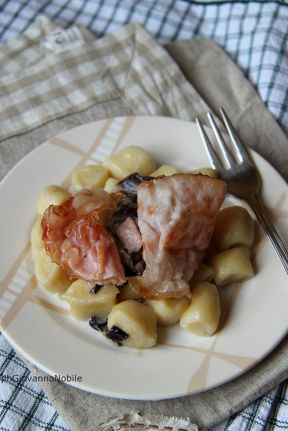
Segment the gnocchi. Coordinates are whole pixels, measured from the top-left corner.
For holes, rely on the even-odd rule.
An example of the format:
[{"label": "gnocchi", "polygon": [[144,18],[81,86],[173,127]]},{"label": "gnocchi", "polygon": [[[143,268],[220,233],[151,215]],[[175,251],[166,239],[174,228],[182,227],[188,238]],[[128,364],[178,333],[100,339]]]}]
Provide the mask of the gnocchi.
[{"label": "gnocchi", "polygon": [[214,284],[204,281],[205,282],[200,282],[194,285],[192,291],[192,300],[190,305],[183,313],[180,320],[180,326],[198,335],[205,336],[210,336],[215,333],[218,327],[220,318],[220,302],[217,288]]},{"label": "gnocchi", "polygon": [[33,259],[36,259],[40,251],[44,249],[44,243],[42,239],[42,237],[41,220],[39,218],[34,224],[31,230],[30,240],[31,246],[31,252]]},{"label": "gnocchi", "polygon": [[55,205],[59,205],[61,204],[68,199],[71,195],[68,191],[61,187],[56,185],[49,185],[45,187],[44,187],[41,191],[37,201],[37,208],[38,214],[42,216],[44,212],[49,206],[50,205],[54,204]]},{"label": "gnocchi", "polygon": [[179,173],[181,173],[178,169],[171,165],[161,165],[160,167],[153,172],[152,172],[151,176],[153,177],[162,176],[167,176]]},{"label": "gnocchi", "polygon": [[108,169],[102,166],[92,165],[87,165],[73,172],[72,177],[72,187],[74,192],[83,189],[93,189],[98,187],[102,188],[104,187],[109,175]]},{"label": "gnocchi", "polygon": [[218,178],[219,176],[219,175],[218,171],[212,168],[208,168],[205,167],[198,169],[187,172],[187,173],[196,174],[200,174],[207,175],[213,178]]},{"label": "gnocchi", "polygon": [[214,279],[217,285],[221,286],[237,282],[241,282],[246,280],[250,278],[254,275],[254,270],[251,261],[250,257],[251,253],[249,249],[243,246],[240,246],[229,249],[223,251],[215,254],[209,261],[209,265],[215,270],[215,275]]},{"label": "gnocchi", "polygon": [[91,316],[96,315],[101,317],[107,315],[116,303],[116,299],[118,292],[118,288],[112,284],[108,284],[104,286],[99,286],[99,290],[96,292],[92,290],[95,284],[95,283],[86,281],[82,279],[78,279],[73,282],[62,297],[71,306],[71,315],[77,319],[82,320],[88,320]]},{"label": "gnocchi", "polygon": [[[72,278],[47,255],[42,237],[41,219],[37,220],[31,231],[31,251],[34,262],[36,277],[40,285],[51,292],[60,294],[62,299],[70,305],[70,314],[74,319],[89,321],[90,325],[118,344],[133,348],[145,349],[155,346],[157,342],[157,327],[179,324],[181,328],[200,336],[211,336],[218,330],[221,311],[218,289],[225,285],[246,280],[255,275],[251,259],[251,250],[254,240],[254,221],[247,211],[240,206],[231,206],[218,211],[213,237],[197,270],[190,281],[191,294],[181,298],[153,299],[145,299],[133,286],[129,280],[118,286],[111,283],[103,283],[99,284],[79,278]],[[105,195],[110,198],[116,185],[121,186],[123,179],[133,173],[154,178],[173,175],[181,173],[175,166],[165,164],[158,167],[145,150],[134,145],[124,148],[104,161],[102,166],[88,165],[75,171],[72,176],[71,185],[72,193],[84,189],[102,188],[111,195]],[[37,212],[41,216],[50,205],[60,205],[72,196],[70,191],[55,185],[46,186],[40,193],[37,202]],[[135,264],[138,270],[145,268],[141,248],[136,250],[130,255],[126,253],[121,258],[126,260],[129,268]],[[207,175],[214,178],[218,178],[218,172],[211,168],[203,168],[186,173]],[[109,224],[114,210],[107,209],[103,212],[100,224],[106,227],[106,212],[109,212]],[[114,230],[114,235],[119,234],[117,241],[129,237],[121,235],[118,224]],[[133,220],[133,213],[129,212],[130,222],[129,226],[137,227]],[[122,233],[126,225],[122,224]]]},{"label": "gnocchi", "polygon": [[200,281],[211,281],[214,279],[215,273],[215,269],[203,262],[201,262],[198,269],[195,274],[191,280],[191,284],[192,282],[193,284]]},{"label": "gnocchi", "polygon": [[249,248],[251,247],[254,241],[254,221],[246,209],[239,206],[230,206],[219,211],[217,216],[213,238],[216,246],[220,251],[235,246],[245,246]]},{"label": "gnocchi", "polygon": [[58,265],[52,262],[50,257],[46,253],[44,248],[40,250],[35,260],[34,261],[36,278],[41,286],[52,293],[64,293],[69,286],[71,282],[70,278],[64,270]]},{"label": "gnocchi", "polygon": [[113,307],[108,317],[108,328],[109,330],[114,326],[125,332],[129,336],[121,343],[128,347],[140,348],[140,349],[153,347],[157,341],[157,335],[156,316],[152,308],[144,304],[131,299],[119,303]]},{"label": "gnocchi", "polygon": [[165,326],[173,325],[179,321],[181,316],[190,303],[189,299],[186,297],[177,299],[175,298],[164,299],[162,300],[146,300],[145,303],[151,307],[154,311],[156,315],[158,324]]},{"label": "gnocchi", "polygon": [[114,188],[119,181],[116,179],[112,177],[109,177],[106,182],[104,188],[104,190],[108,192],[108,193],[112,193]]},{"label": "gnocchi", "polygon": [[120,302],[125,300],[132,299],[138,300],[142,299],[142,296],[134,289],[132,285],[128,282],[123,287],[122,285],[119,289],[118,301]]},{"label": "gnocchi", "polygon": [[31,233],[31,253],[34,261],[35,273],[36,278],[40,285],[52,293],[64,293],[71,283],[71,281],[69,277],[63,269],[58,265],[52,262],[50,257],[46,253],[44,243],[42,239],[41,220],[38,220],[32,228]]},{"label": "gnocchi", "polygon": [[122,179],[131,174],[135,172],[139,173],[141,175],[150,175],[156,169],[156,165],[154,161],[149,156],[146,151],[139,147],[135,146],[127,146],[121,150],[116,154],[104,160],[103,164],[109,171],[112,177],[119,179]]}]

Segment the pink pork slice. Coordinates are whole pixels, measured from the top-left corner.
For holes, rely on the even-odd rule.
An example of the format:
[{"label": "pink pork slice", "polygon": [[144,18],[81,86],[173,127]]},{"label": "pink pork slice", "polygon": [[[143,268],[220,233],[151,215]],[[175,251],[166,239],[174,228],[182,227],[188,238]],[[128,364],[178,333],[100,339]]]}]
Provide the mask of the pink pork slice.
[{"label": "pink pork slice", "polygon": [[131,217],[127,217],[124,222],[121,223],[118,227],[116,231],[116,233],[118,237],[121,241],[123,245],[129,253],[131,252],[135,252],[139,251],[142,246],[142,239],[138,228],[136,224],[132,218]]},{"label": "pink pork slice", "polygon": [[113,238],[105,228],[106,221],[109,220],[109,213],[116,207],[121,195],[115,194],[109,194],[102,189],[94,189],[93,191],[89,190],[81,190],[61,205],[50,205],[45,212],[41,224],[43,233],[42,238],[45,243],[47,254],[51,257],[52,261],[62,266],[71,277],[80,278],[101,283],[117,282],[121,282],[125,281],[124,271],[116,244]]},{"label": "pink pork slice", "polygon": [[141,183],[138,188],[138,225],[142,236],[143,252],[146,268],[142,276],[132,277],[130,281],[143,297],[155,299],[176,298],[182,297],[190,293],[188,281],[192,278],[211,240],[215,224],[216,215],[223,202],[226,192],[226,185],[224,181],[200,174],[196,175],[190,174],[177,174],[165,177]]}]

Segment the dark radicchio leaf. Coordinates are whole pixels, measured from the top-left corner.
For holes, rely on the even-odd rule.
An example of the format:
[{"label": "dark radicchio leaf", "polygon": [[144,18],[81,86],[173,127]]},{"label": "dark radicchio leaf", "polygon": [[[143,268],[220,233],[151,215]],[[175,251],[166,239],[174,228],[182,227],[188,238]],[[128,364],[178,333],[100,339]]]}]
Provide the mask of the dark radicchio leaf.
[{"label": "dark radicchio leaf", "polygon": [[141,275],[145,268],[145,263],[142,256],[143,251],[142,247],[138,252],[128,252],[123,246],[115,233],[118,227],[129,217],[131,217],[138,227],[137,200],[137,189],[140,184],[145,181],[149,181],[155,178],[148,176],[142,176],[137,173],[133,173],[122,180],[115,186],[113,192],[122,192],[122,197],[117,206],[117,210],[114,212],[113,219],[109,227],[110,231],[114,237],[120,254],[121,262],[125,269],[125,276]]},{"label": "dark radicchio leaf", "polygon": [[119,251],[121,262],[124,267],[125,271],[125,276],[127,277],[137,275],[142,275],[144,271],[146,265],[142,255],[143,251],[143,248],[136,252],[132,252],[130,253],[124,248],[120,246],[118,247]]},{"label": "dark radicchio leaf", "polygon": [[141,175],[137,173],[133,173],[128,176],[119,182],[118,182],[113,191],[118,192],[124,192],[133,194],[137,195],[137,189],[140,184],[145,181],[149,181],[156,178],[148,176],[141,176]]},{"label": "dark radicchio leaf", "polygon": [[92,294],[96,294],[102,287],[102,285],[101,284],[97,284],[97,283],[91,288],[90,293]]},{"label": "dark radicchio leaf", "polygon": [[107,319],[103,320],[103,318],[99,318],[98,316],[92,316],[89,320],[89,325],[94,329],[101,332],[106,338],[112,341],[118,345],[121,346],[123,341],[129,337],[129,335],[124,331],[120,328],[114,325],[109,331],[107,324]]},{"label": "dark radicchio leaf", "polygon": [[137,224],[137,188],[142,182],[151,180],[153,177],[146,176],[142,176],[137,173],[133,173],[125,178],[114,186],[113,192],[120,192],[123,194],[118,204],[118,208],[114,214],[112,223],[110,228],[113,233],[121,223],[128,217],[131,217]]}]

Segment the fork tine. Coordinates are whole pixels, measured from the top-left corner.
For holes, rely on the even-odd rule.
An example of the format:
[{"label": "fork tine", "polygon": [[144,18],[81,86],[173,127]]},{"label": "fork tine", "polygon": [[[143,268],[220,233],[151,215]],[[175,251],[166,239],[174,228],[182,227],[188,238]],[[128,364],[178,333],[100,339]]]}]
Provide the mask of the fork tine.
[{"label": "fork tine", "polygon": [[199,118],[196,118],[196,123],[198,127],[201,137],[206,149],[211,163],[213,167],[214,168],[219,171],[222,171],[223,169],[221,162],[220,162],[218,157],[214,150],[213,146],[212,146]]},{"label": "fork tine", "polygon": [[229,168],[235,164],[235,161],[231,155],[231,154],[220,132],[212,115],[209,111],[207,115],[216,138],[219,145],[222,150],[222,153],[225,160]]},{"label": "fork tine", "polygon": [[235,149],[235,150],[240,161],[243,162],[244,160],[248,161],[252,164],[254,164],[249,153],[238,137],[236,132],[229,118],[224,109],[224,108],[220,107],[220,112],[225,125]]}]

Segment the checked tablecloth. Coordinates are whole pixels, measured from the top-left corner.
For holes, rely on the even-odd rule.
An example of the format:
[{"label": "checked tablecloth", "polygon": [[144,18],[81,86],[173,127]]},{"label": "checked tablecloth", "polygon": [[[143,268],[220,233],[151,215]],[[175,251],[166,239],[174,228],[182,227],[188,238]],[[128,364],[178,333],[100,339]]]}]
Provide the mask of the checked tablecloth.
[{"label": "checked tablecloth", "polygon": [[[65,28],[77,23],[87,28],[100,38],[131,22],[137,21],[145,27],[155,39],[162,43],[167,43],[174,40],[198,37],[215,40],[244,72],[246,76],[253,84],[270,111],[284,130],[288,131],[288,83],[287,79],[288,65],[288,7],[286,2],[253,2],[221,1],[217,2],[148,0],[138,1],[127,0],[83,1],[29,1],[11,0],[2,2],[0,6],[0,40],[3,46],[19,34],[24,32],[42,15],[48,16],[58,25]],[[1,334],[0,355],[1,360],[0,417],[0,431],[29,430],[34,431],[43,430],[70,430],[51,404],[40,385],[34,379],[28,368]],[[225,422],[213,427],[213,431],[264,430],[282,430],[288,428],[288,397],[287,380],[276,387],[242,411],[228,418]],[[1,61],[1,74],[5,74],[6,63]],[[33,51],[27,54],[27,62],[33,61]]]}]

